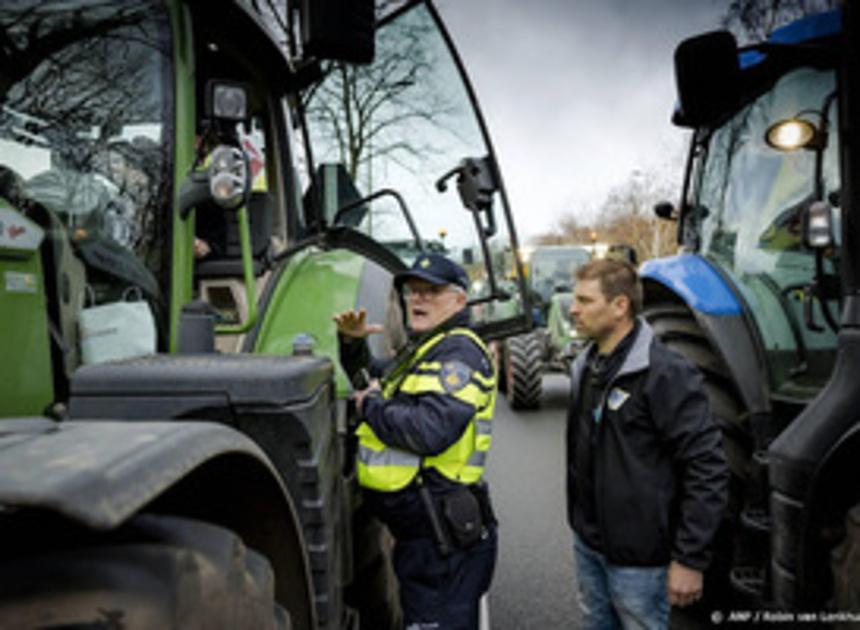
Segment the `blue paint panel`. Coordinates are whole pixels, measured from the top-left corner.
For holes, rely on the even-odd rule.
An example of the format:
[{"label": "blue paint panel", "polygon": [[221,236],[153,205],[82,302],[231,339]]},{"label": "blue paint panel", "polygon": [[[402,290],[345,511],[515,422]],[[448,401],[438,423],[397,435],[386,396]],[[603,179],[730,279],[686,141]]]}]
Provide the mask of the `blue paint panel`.
[{"label": "blue paint panel", "polygon": [[[835,35],[841,31],[842,23],[840,10],[812,15],[795,21],[774,31],[768,39],[769,43],[786,44],[794,44]],[[766,58],[766,54],[756,51],[747,51],[739,54],[739,61],[741,69],[746,69],[759,63]]]},{"label": "blue paint panel", "polygon": [[742,311],[741,305],[729,285],[705,259],[697,255],[686,254],[672,257],[652,260],[645,262],[640,271],[641,277],[661,283],[680,296],[690,307],[709,315],[740,315]]}]

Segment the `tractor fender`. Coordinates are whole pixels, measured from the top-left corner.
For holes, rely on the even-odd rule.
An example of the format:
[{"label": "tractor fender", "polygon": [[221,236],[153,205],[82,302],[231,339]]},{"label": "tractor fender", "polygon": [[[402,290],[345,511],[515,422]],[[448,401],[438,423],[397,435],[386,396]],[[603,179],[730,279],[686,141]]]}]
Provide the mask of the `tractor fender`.
[{"label": "tractor fender", "polygon": [[[282,355],[291,353],[293,341],[300,335],[310,337],[314,343],[314,354],[329,356],[335,368],[335,380],[339,398],[345,398],[349,390],[348,381],[339,363],[337,333],[332,318],[334,314],[350,309],[366,309],[368,322],[385,325],[386,334],[369,336],[368,343],[374,356],[388,356],[406,341],[406,336],[400,304],[393,289],[393,273],[373,260],[348,249],[321,250],[312,246],[296,254],[280,267],[269,283],[261,302],[261,317],[257,327],[245,338],[246,350],[263,354]],[[296,309],[294,304],[301,304],[302,308]]]},{"label": "tractor fender", "polygon": [[682,254],[676,256],[646,261],[641,267],[640,274],[643,280],[650,280],[661,283],[681,297],[688,306],[702,314],[713,316],[737,316],[742,314],[742,303],[729,283],[711,264],[702,257],[694,254]]},{"label": "tractor fender", "polygon": [[639,271],[645,291],[645,304],[657,301],[681,302],[690,310],[702,331],[727,368],[748,412],[752,414],[769,414],[770,407],[764,349],[748,307],[730,279],[704,258],[694,254],[683,254],[676,256],[646,261]]},{"label": "tractor fender", "polygon": [[226,528],[267,559],[275,573],[275,596],[290,611],[295,627],[317,627],[317,618],[313,598],[310,562],[296,508],[271,463],[255,443],[239,432],[225,425],[199,421],[129,421],[95,420],[56,422],[42,418],[0,420],[0,505],[13,515],[16,509],[59,515],[88,528],[106,532],[120,527],[141,512],[163,513],[196,519]]},{"label": "tractor fender", "polygon": [[81,421],[55,422],[45,419],[8,419],[0,424],[0,504],[17,508],[36,508],[58,513],[93,529],[106,530],[114,528],[196,469],[217,458],[228,455],[264,470],[280,485],[277,474],[263,452],[247,437],[224,425],[205,422],[159,422]]}]

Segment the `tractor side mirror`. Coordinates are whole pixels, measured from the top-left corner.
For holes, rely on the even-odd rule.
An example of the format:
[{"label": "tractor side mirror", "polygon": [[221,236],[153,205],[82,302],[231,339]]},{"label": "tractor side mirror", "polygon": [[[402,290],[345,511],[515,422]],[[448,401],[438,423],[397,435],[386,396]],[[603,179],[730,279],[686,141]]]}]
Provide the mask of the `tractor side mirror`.
[{"label": "tractor side mirror", "polygon": [[305,57],[312,57],[318,60],[327,60],[366,64],[373,61],[375,49],[375,0],[301,0],[299,5],[302,45]]},{"label": "tractor side mirror", "polygon": [[674,205],[670,202],[666,201],[661,201],[654,205],[654,212],[657,217],[666,220],[675,220],[677,216]]},{"label": "tractor side mirror", "polygon": [[733,35],[727,31],[714,31],[685,40],[676,48],[674,60],[679,103],[679,108],[675,116],[675,122],[684,126],[696,127],[710,122],[731,108],[737,102],[740,73],[737,44]]},{"label": "tractor side mirror", "polygon": [[457,187],[463,206],[478,216],[479,211],[485,213],[487,224],[481,228],[486,237],[492,237],[497,231],[493,207],[493,195],[499,188],[495,174],[494,164],[489,156],[479,158],[464,158],[459,165],[437,180],[436,187],[439,192],[445,192],[447,188],[447,180],[456,175]]}]

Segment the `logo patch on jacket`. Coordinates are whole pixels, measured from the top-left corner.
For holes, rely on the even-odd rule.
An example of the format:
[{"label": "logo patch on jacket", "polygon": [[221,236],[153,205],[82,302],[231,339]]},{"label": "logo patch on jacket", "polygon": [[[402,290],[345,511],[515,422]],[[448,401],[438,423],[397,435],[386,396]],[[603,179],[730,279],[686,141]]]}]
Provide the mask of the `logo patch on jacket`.
[{"label": "logo patch on jacket", "polygon": [[470,382],[472,371],[468,365],[458,361],[450,361],[444,363],[441,368],[439,378],[444,391],[450,394],[458,391],[464,388]]},{"label": "logo patch on jacket", "polygon": [[610,410],[616,411],[627,401],[630,396],[631,395],[627,392],[617,387],[611,390],[607,398],[607,405]]}]

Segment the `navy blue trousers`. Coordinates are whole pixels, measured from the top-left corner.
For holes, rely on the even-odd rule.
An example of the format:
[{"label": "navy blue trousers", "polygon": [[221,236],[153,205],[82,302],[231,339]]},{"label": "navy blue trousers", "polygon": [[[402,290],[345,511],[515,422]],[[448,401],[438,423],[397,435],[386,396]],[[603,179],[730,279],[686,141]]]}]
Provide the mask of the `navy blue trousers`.
[{"label": "navy blue trousers", "polygon": [[466,550],[457,550],[447,556],[441,556],[434,540],[424,538],[409,540],[397,540],[393,554],[394,569],[398,579],[406,630],[479,630],[479,599],[489,588],[495,566],[497,553],[497,535],[494,527],[488,531],[483,539]]}]

